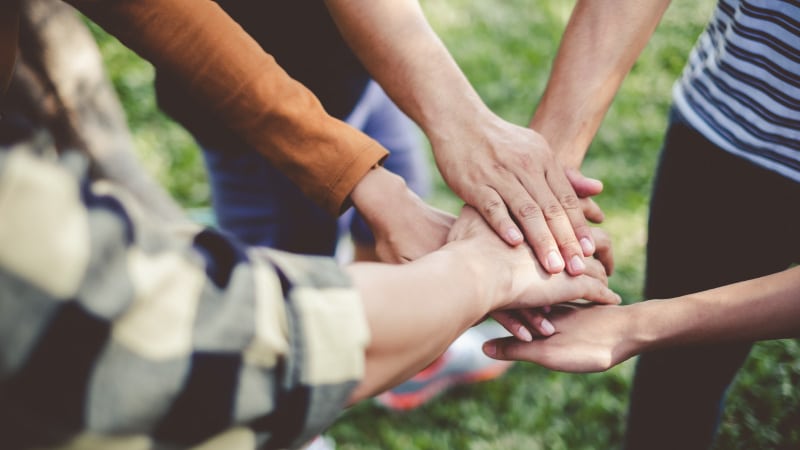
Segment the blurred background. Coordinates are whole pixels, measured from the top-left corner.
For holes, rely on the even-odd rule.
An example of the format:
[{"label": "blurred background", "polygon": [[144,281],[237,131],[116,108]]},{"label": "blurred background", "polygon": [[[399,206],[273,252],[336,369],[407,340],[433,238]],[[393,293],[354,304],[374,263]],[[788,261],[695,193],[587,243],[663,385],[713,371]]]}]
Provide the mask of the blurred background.
[{"label": "blurred background", "polygon": [[[499,380],[451,389],[435,401],[411,412],[396,413],[367,402],[348,410],[328,433],[340,450],[393,449],[531,449],[609,449],[621,445],[630,381],[634,365],[633,359],[603,374],[572,375],[548,371],[535,365],[518,363]],[[688,52],[708,18],[714,4],[713,0],[674,0],[655,35],[630,73],[606,118],[583,166],[586,175],[604,180],[605,192],[596,199],[608,217],[603,226],[613,238],[617,270],[609,282],[627,303],[641,300],[646,222],[651,179],[665,126],[672,84],[682,68]],[[421,0],[428,18],[486,103],[500,115],[513,122],[526,126],[546,82],[551,62],[574,2],[561,0]],[[129,121],[137,152],[149,172],[194,216],[204,216],[209,205],[209,193],[201,156],[192,138],[158,110],[153,96],[153,68],[90,23]],[[717,449],[800,449],[800,344],[797,339],[758,343],[730,394],[717,445]],[[438,178],[431,204],[456,214],[461,203]]]}]

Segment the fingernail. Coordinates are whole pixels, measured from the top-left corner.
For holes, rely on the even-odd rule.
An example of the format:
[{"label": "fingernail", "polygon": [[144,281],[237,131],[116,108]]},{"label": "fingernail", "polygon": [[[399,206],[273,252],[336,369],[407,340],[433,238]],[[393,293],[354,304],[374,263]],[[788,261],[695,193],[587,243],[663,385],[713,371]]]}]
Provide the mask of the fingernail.
[{"label": "fingernail", "polygon": [[585,256],[589,256],[593,254],[595,251],[595,247],[592,241],[585,237],[580,239],[580,244],[582,248],[582,250]]},{"label": "fingernail", "polygon": [[553,325],[549,320],[545,319],[543,319],[542,323],[541,321],[541,326],[546,335],[548,336],[552,335],[555,331],[555,329]]},{"label": "fingernail", "polygon": [[570,261],[570,265],[572,272],[581,273],[585,270],[585,265],[582,258],[578,255],[574,255],[571,259]]},{"label": "fingernail", "polygon": [[491,357],[495,357],[497,353],[497,351],[496,344],[492,343],[488,343],[484,344],[483,349],[485,354]]},{"label": "fingernail", "polygon": [[548,267],[551,272],[556,271],[561,271],[564,267],[564,262],[559,253],[555,251],[551,251],[547,258]]},{"label": "fingernail", "polygon": [[506,234],[509,240],[513,242],[517,242],[521,240],[522,236],[520,232],[516,229],[512,228],[508,230]]},{"label": "fingernail", "polygon": [[519,338],[525,342],[531,342],[533,339],[533,337],[529,330],[524,326],[520,325],[518,329]]}]

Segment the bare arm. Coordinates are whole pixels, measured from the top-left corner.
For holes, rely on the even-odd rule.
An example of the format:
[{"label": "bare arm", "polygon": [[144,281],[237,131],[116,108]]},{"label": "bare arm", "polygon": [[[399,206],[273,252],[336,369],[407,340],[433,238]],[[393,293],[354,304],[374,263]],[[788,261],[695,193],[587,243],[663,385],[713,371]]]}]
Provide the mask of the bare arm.
[{"label": "bare arm", "polygon": [[[581,297],[616,304],[620,299],[607,289],[601,265],[588,266],[589,276],[549,275],[540,269],[525,246],[510,247],[501,241],[474,211],[467,209],[453,228],[453,241],[440,250],[407,265],[355,264],[343,272],[333,259],[290,254],[266,248],[247,247],[214,230],[160,223],[118,186],[102,181],[91,183],[73,173],[81,164],[60,165],[18,150],[0,152],[0,389],[3,393],[0,412],[10,419],[0,424],[4,448],[39,448],[71,443],[76,449],[137,442],[149,447],[175,447],[207,443],[207,448],[229,448],[231,432],[256,440],[248,425],[270,435],[269,447],[295,448],[328,425],[345,402],[365,398],[415,373],[441,353],[458,334],[496,308],[529,308]],[[78,410],[85,411],[86,421],[73,422]]]},{"label": "bare arm", "polygon": [[752,341],[800,336],[800,266],[786,271],[701,292],[664,300],[653,300],[626,306],[606,306],[561,310],[550,317],[558,331],[552,337],[527,343],[509,340],[491,341],[485,348],[488,354],[501,359],[517,359],[531,361],[556,370],[584,372],[605,370],[641,352],[680,345],[717,343],[733,341]]},{"label": "bare arm", "polygon": [[582,256],[591,254],[594,250],[591,233],[580,210],[576,194],[543,138],[532,130],[506,122],[491,112],[481,100],[427,21],[417,1],[409,0],[379,1],[326,0],[328,5],[345,38],[372,74],[397,104],[422,127],[432,143],[437,164],[444,178],[457,195],[479,210],[499,236],[514,246],[527,239],[541,263],[553,274],[565,269],[574,274],[582,272]]},{"label": "bare arm", "polygon": [[443,248],[409,264],[398,266],[379,264],[354,264],[347,269],[362,297],[372,338],[366,352],[366,370],[364,379],[351,397],[356,400],[372,395],[404,380],[423,368],[444,351],[454,339],[493,310],[542,306],[584,297],[605,304],[617,304],[620,298],[607,288],[605,273],[601,263],[592,259],[587,267],[587,274],[575,277],[563,273],[556,275],[547,274],[533,258],[527,246],[510,247],[498,238],[474,209],[466,207],[454,226],[450,237],[452,241]]},{"label": "bare arm", "polygon": [[620,85],[650,38],[670,2],[666,0],[611,0],[580,0],[576,5],[566,29],[545,91],[530,125],[545,137],[563,164],[572,168],[579,168],[590,143]]}]

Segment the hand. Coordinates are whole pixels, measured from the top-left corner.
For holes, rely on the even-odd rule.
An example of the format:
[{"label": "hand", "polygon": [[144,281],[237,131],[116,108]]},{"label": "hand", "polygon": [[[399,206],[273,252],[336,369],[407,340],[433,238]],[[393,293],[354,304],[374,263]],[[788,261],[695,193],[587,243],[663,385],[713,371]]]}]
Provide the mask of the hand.
[{"label": "hand", "polygon": [[572,372],[596,372],[606,370],[633,356],[637,351],[633,340],[628,335],[633,319],[631,306],[589,306],[555,305],[547,316],[557,330],[552,336],[527,342],[523,342],[513,337],[491,340],[484,344],[484,352],[492,358],[506,360],[522,360],[536,363],[553,370]]},{"label": "hand", "polygon": [[[546,315],[549,311],[549,307],[539,309],[531,309],[493,312],[492,317],[518,339],[527,342],[532,341],[535,335],[540,336],[551,336],[556,330],[555,326],[547,319]],[[605,276],[613,274],[614,262],[610,239],[608,235],[600,228],[592,227],[592,232],[597,248],[594,258],[596,262],[591,263],[591,267],[597,269],[596,263],[599,262],[605,271],[597,276],[606,281]]]},{"label": "hand", "polygon": [[[491,115],[482,125],[459,135],[457,139],[432,137],[436,162],[445,180],[457,195],[478,210],[498,235],[511,245],[517,245],[527,240],[542,266],[550,273],[560,273],[565,267],[570,274],[579,275],[585,270],[584,256],[593,255],[595,244],[581,208],[581,204],[563,168],[554,156],[545,140],[533,130],[511,124]],[[576,170],[573,177],[579,177],[577,182],[584,180]]]},{"label": "hand", "polygon": [[544,306],[579,299],[584,299],[603,304],[616,304],[620,302],[619,296],[608,289],[606,275],[601,263],[593,259],[588,260],[584,276],[571,276],[563,272],[555,275],[545,272],[533,256],[530,248],[526,245],[511,247],[498,237],[473,207],[466,205],[448,235],[448,241],[455,244],[469,245],[468,253],[463,256],[483,266],[475,272],[489,285],[485,297],[495,300],[491,309],[522,309]]},{"label": "hand", "polygon": [[411,261],[439,248],[446,243],[447,236],[455,219],[453,215],[429,206],[412,191],[408,188],[402,178],[382,168],[377,168],[370,171],[354,189],[351,198],[373,233],[376,241],[376,253],[382,262],[399,263]]}]

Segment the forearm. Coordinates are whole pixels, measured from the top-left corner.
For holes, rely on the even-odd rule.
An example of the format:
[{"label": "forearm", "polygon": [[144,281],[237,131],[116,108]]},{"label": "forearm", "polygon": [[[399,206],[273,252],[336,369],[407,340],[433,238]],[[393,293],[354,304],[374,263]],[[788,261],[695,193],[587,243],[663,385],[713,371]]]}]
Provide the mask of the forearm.
[{"label": "forearm", "polygon": [[367,349],[365,377],[350,399],[356,401],[375,394],[404,380],[423,368],[444,351],[456,337],[487,314],[492,306],[489,301],[491,297],[487,284],[494,281],[479,277],[479,263],[473,258],[467,259],[450,245],[443,250],[430,254],[410,264],[395,266],[375,264],[354,264],[347,269],[362,297],[365,311],[371,332],[371,340]]},{"label": "forearm", "polygon": [[430,27],[418,2],[411,0],[378,1],[326,0],[332,15],[346,40],[372,75],[406,114],[419,124],[432,141],[459,138],[458,131],[470,130],[470,123],[479,123],[482,119],[492,115],[473,88],[435,32]]},{"label": "forearm", "polygon": [[652,34],[669,4],[669,0],[649,0],[645,2],[634,0],[580,0],[576,5],[565,31],[546,89],[529,125],[544,136],[563,163],[569,167],[578,168],[608,108],[620,85]]},{"label": "forearm", "polygon": [[244,139],[264,154],[308,195],[332,213],[338,213],[353,187],[369,168],[385,156],[386,152],[374,141],[343,123],[327,115],[313,94],[286,74],[268,54],[213,2],[188,0],[69,0],[78,8],[135,51],[169,75],[185,82],[188,89],[224,119],[224,125],[241,134]]},{"label": "forearm", "polygon": [[640,338],[640,351],[686,344],[697,344],[736,341],[752,341],[793,337],[800,335],[800,266],[771,275],[667,300],[654,300],[631,306],[637,309],[632,324],[636,332],[631,334]]}]

